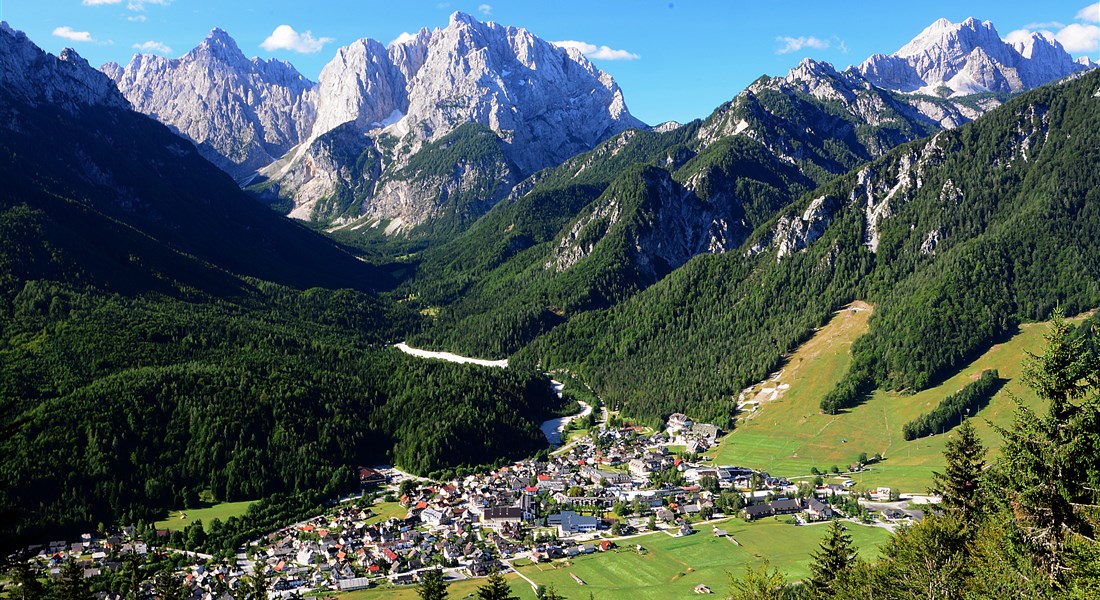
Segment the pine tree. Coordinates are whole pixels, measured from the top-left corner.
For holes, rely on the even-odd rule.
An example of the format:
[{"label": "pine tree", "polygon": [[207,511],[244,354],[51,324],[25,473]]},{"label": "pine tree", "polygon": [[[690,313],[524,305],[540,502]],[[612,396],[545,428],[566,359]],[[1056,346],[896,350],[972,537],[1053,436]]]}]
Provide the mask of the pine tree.
[{"label": "pine tree", "polygon": [[1069,567],[1069,548],[1074,542],[1095,540],[1097,527],[1088,515],[1100,509],[1100,466],[1095,459],[1100,452],[1100,362],[1084,338],[1071,335],[1071,327],[1056,313],[1048,339],[1048,347],[1042,356],[1029,355],[1023,380],[1050,404],[1047,413],[1041,417],[1018,402],[1013,425],[1000,433],[1004,436],[1002,481],[1017,524],[1030,544],[1042,570],[1054,585],[1061,585]]},{"label": "pine tree", "polygon": [[813,554],[814,561],[811,565],[812,576],[810,580],[810,584],[820,597],[832,597],[832,583],[836,577],[846,570],[851,564],[857,560],[857,554],[852,542],[851,536],[845,532],[839,520],[834,520],[825,536],[820,543],[820,549]]},{"label": "pine tree", "polygon": [[14,600],[40,600],[45,597],[45,587],[38,578],[39,574],[26,560],[15,560],[11,566],[9,574],[13,588],[8,596]]},{"label": "pine tree", "polygon": [[57,589],[57,596],[58,600],[92,600],[93,596],[89,585],[87,581],[84,577],[83,571],[74,560],[68,560],[61,566],[60,573],[60,578]]},{"label": "pine tree", "polygon": [[141,586],[144,581],[144,577],[141,570],[142,564],[142,560],[140,556],[133,551],[124,555],[123,559],[121,575],[121,582],[122,586],[121,595],[127,600],[136,600],[142,597]]},{"label": "pine tree", "polygon": [[777,569],[772,569],[769,560],[765,558],[759,570],[755,570],[750,565],[746,565],[745,574],[740,578],[735,577],[732,573],[727,572],[730,582],[730,592],[732,600],[784,600],[788,595],[786,589],[786,582],[782,573]]},{"label": "pine tree", "polygon": [[156,600],[183,600],[186,596],[182,582],[169,570],[162,570],[154,577],[153,584],[153,592]]},{"label": "pine tree", "polygon": [[[255,569],[246,585],[245,591],[252,600],[266,600],[268,596],[268,591],[270,587],[269,577],[260,568]],[[257,563],[257,568],[261,565]]]},{"label": "pine tree", "polygon": [[958,515],[961,521],[967,524],[973,524],[981,508],[978,499],[978,490],[985,464],[984,460],[985,450],[970,421],[966,420],[957,431],[957,435],[947,442],[945,450],[946,467],[943,473],[933,472],[934,485],[930,492],[941,496],[943,509]]},{"label": "pine tree", "polygon": [[422,572],[420,581],[416,589],[417,593],[422,600],[442,600],[448,597],[447,584],[444,580],[442,571],[438,569]]},{"label": "pine tree", "polygon": [[519,600],[519,598],[511,595],[511,591],[504,577],[498,571],[494,571],[488,578],[486,583],[477,589],[477,597],[481,600]]},{"label": "pine tree", "polygon": [[549,586],[539,586],[539,588],[536,592],[536,598],[539,600],[566,600],[564,596],[560,595],[553,584]]}]

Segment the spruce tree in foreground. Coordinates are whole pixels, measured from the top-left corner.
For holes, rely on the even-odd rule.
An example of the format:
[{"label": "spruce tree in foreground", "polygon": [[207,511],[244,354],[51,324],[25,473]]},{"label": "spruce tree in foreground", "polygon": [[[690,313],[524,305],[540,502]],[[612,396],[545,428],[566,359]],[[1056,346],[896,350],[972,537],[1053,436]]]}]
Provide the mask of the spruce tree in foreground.
[{"label": "spruce tree in foreground", "polygon": [[1080,577],[1070,566],[1083,559],[1087,564],[1096,560],[1088,557],[1095,553],[1100,507],[1100,409],[1100,360],[1082,336],[1073,336],[1071,326],[1057,313],[1053,320],[1047,348],[1042,356],[1029,355],[1023,379],[1050,407],[1042,417],[1019,403],[1012,427],[1001,431],[1005,441],[1002,449],[1004,473],[1002,484],[1015,519],[1036,558],[1037,564],[1056,588]]},{"label": "spruce tree in foreground", "polygon": [[832,583],[836,578],[847,570],[858,558],[851,536],[846,533],[839,520],[833,520],[827,533],[820,543],[820,549],[813,554],[814,562],[810,565],[812,576],[809,583],[819,597],[830,597],[834,595]]},{"label": "spruce tree in foreground", "polygon": [[58,600],[92,600],[93,596],[88,582],[84,577],[84,573],[75,560],[69,559],[63,563],[60,569],[60,577],[56,590],[56,596]]},{"label": "spruce tree in foreground", "polygon": [[417,593],[422,600],[443,600],[448,598],[447,584],[444,580],[442,571],[438,569],[422,572],[420,581],[416,588]]},{"label": "spruce tree in foreground", "polygon": [[485,584],[479,587],[477,591],[477,597],[480,600],[519,600],[518,597],[511,595],[511,590],[502,574],[498,571],[494,571],[488,578]]},{"label": "spruce tree in foreground", "polygon": [[14,586],[8,593],[8,597],[14,600],[42,600],[46,595],[46,590],[39,578],[40,573],[25,560],[17,559],[7,572],[11,580],[9,586]]},{"label": "spruce tree in foreground", "polygon": [[979,484],[985,464],[984,460],[985,450],[970,421],[966,419],[957,431],[957,435],[946,443],[945,452],[946,466],[943,473],[934,472],[932,493],[942,496],[941,503],[944,509],[958,516],[963,523],[970,524],[974,523],[981,508],[978,495]]}]

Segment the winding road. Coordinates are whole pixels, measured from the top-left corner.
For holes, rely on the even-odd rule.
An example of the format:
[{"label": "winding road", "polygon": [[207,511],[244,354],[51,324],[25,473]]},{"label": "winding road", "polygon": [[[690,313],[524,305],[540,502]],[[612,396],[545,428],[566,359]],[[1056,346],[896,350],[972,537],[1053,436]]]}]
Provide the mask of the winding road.
[{"label": "winding road", "polygon": [[[490,360],[467,357],[448,352],[431,351],[410,347],[404,341],[395,345],[397,349],[407,354],[423,358],[443,360],[463,364],[471,364],[489,367],[508,368],[508,359]],[[584,417],[591,413],[593,407],[583,402],[578,401],[582,408],[579,413],[572,415],[548,420],[542,423],[540,428],[551,445],[556,446],[561,445],[561,434],[568,423],[575,418]],[[551,380],[554,392],[560,399],[564,387],[562,383]]]}]

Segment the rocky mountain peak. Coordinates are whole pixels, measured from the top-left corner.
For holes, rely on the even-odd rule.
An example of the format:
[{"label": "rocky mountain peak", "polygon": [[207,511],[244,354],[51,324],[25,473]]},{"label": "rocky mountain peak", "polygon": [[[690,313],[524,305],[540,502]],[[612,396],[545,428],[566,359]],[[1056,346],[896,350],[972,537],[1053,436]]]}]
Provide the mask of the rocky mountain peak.
[{"label": "rocky mountain peak", "polygon": [[475,27],[482,24],[469,14],[459,11],[455,11],[450,15],[448,27]]},{"label": "rocky mountain peak", "polygon": [[137,110],[154,117],[193,141],[204,156],[238,179],[242,179],[281,156],[305,138],[312,126],[315,115],[312,83],[284,61],[248,59],[227,32],[215,27],[199,45],[177,60],[154,55],[135,55],[126,67],[110,64],[104,65],[101,70],[110,76]]},{"label": "rocky mountain peak", "polygon": [[34,106],[50,103],[71,111],[75,111],[88,106],[102,106],[125,109],[129,109],[129,103],[119,93],[108,77],[92,68],[74,49],[66,48],[56,57],[43,51],[22,32],[12,29],[5,21],[0,26],[0,90]]},{"label": "rocky mountain peak", "polygon": [[1013,93],[1036,87],[1082,69],[1058,43],[1037,34],[1021,43],[1014,45],[1004,42],[992,23],[970,17],[959,24],[940,18],[893,55],[876,54],[858,66],[858,72],[877,86],[901,92],[948,96],[987,92]]},{"label": "rocky mountain peak", "polygon": [[[456,11],[445,28],[405,35],[387,47],[372,39],[362,39],[340,49],[322,71],[317,90],[317,117],[308,142],[294,155],[263,171],[283,196],[293,196],[295,207],[291,215],[324,218],[366,215],[406,226],[419,224],[439,208],[433,205],[456,193],[461,194],[502,169],[516,180],[590,149],[612,135],[643,124],[629,114],[617,83],[581,54],[554,45],[521,28],[480,21],[467,14]],[[468,158],[452,151],[447,157],[456,166],[437,182],[417,181],[405,169],[420,151],[442,152],[446,144],[460,142],[471,151],[491,147],[504,154],[462,169]],[[358,181],[332,156],[364,154],[384,156],[381,163]],[[341,185],[364,190],[359,208],[342,205],[338,211],[322,214]],[[507,193],[494,183],[484,195],[490,204]],[[467,132],[443,143],[462,128]],[[469,132],[480,132],[474,145]],[[349,135],[348,127],[364,136]]]},{"label": "rocky mountain peak", "polygon": [[512,149],[510,157],[522,171],[531,172],[589,149],[610,135],[642,124],[629,115],[619,89],[612,78],[595,67],[584,56],[550,44],[525,29],[478,21],[465,13],[454,13],[447,28],[432,33],[423,66],[409,82],[407,116],[393,130],[400,136],[410,133],[424,140],[436,139],[466,122],[480,123],[497,133]]}]

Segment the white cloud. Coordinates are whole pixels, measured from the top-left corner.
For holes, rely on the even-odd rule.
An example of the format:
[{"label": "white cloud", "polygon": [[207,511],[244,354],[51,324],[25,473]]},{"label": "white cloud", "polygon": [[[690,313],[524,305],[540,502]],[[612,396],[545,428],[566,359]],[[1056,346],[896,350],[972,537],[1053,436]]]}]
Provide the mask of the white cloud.
[{"label": "white cloud", "polygon": [[137,14],[139,15],[132,15],[126,17],[128,21],[135,22],[145,22],[147,18],[145,15]]},{"label": "white cloud", "polygon": [[492,11],[492,6],[488,4],[480,4],[477,8],[482,14],[487,16],[491,15]]},{"label": "white cloud", "polygon": [[550,42],[554,45],[564,48],[572,48],[576,49],[589,58],[600,60],[635,60],[641,57],[637,54],[621,49],[617,50],[604,45],[597,46],[597,45],[581,41],[571,40]]},{"label": "white cloud", "polygon": [[397,45],[409,42],[416,38],[416,34],[411,33],[407,32],[402,32],[399,36],[390,42],[389,46]]},{"label": "white cloud", "polygon": [[270,51],[279,50],[290,50],[296,52],[308,54],[320,51],[326,43],[334,42],[334,38],[326,37],[314,38],[310,30],[300,34],[290,26],[285,24],[277,27],[260,45],[263,49]]},{"label": "white cloud", "polygon": [[76,31],[68,26],[62,26],[54,29],[52,35],[61,38],[76,42],[95,42],[96,40],[91,36],[90,32],[84,31]]},{"label": "white cloud", "polygon": [[1062,44],[1067,53],[1079,55],[1088,54],[1095,55],[1100,49],[1100,26],[1092,23],[1100,23],[1100,2],[1084,7],[1076,13],[1075,19],[1082,22],[1067,24],[1056,21],[1041,23],[1033,23],[1011,32],[1004,37],[1005,41],[1013,44],[1025,41],[1035,33],[1041,34],[1046,38],[1056,40]]},{"label": "white cloud", "polygon": [[1095,53],[1100,49],[1100,26],[1074,23],[1067,26],[1055,34],[1055,38],[1065,47],[1066,51],[1072,54]]},{"label": "white cloud", "polygon": [[150,40],[140,44],[134,44],[133,48],[142,52],[154,52],[164,54],[169,54],[172,52],[171,48],[162,42],[159,42]]},{"label": "white cloud", "polygon": [[82,4],[86,6],[112,5],[121,3],[121,0],[82,0]]},{"label": "white cloud", "polygon": [[[781,36],[775,39],[783,45],[776,50],[776,54],[786,54],[799,51],[804,48],[810,48],[823,50],[829,48],[831,44],[830,40],[818,38],[813,36],[801,36],[797,37]],[[841,49],[846,50],[846,45]]]},{"label": "white cloud", "polygon": [[1076,15],[1076,20],[1088,22],[1100,23],[1100,2],[1088,5],[1080,10]]},{"label": "white cloud", "polygon": [[[129,0],[127,6],[128,9],[132,11],[144,11],[146,4],[165,6],[169,5],[174,0]],[[96,2],[100,0],[92,0]]]}]

